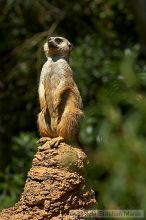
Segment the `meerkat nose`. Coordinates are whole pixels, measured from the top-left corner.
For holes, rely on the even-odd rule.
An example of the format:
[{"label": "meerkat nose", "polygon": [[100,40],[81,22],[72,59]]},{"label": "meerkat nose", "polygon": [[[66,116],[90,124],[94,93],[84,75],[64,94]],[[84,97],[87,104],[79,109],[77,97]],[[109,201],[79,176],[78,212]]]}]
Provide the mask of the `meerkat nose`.
[{"label": "meerkat nose", "polygon": [[49,38],[48,41],[49,43],[51,40],[51,38]]},{"label": "meerkat nose", "polygon": [[55,49],[55,47],[54,43],[52,39],[51,39],[49,40],[48,41],[48,46],[49,48],[54,47]]}]

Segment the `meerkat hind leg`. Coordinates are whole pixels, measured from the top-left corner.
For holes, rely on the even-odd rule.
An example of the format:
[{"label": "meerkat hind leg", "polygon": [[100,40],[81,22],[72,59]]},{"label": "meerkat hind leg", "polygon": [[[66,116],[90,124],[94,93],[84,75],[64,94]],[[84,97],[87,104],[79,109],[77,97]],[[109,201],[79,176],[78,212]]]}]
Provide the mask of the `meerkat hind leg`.
[{"label": "meerkat hind leg", "polygon": [[62,142],[64,142],[64,138],[60,136],[59,135],[58,137],[51,139],[49,143],[51,147],[58,147],[58,145]]},{"label": "meerkat hind leg", "polygon": [[49,141],[51,141],[51,138],[47,137],[43,137],[41,138],[37,141],[37,145],[38,144],[42,145]]}]

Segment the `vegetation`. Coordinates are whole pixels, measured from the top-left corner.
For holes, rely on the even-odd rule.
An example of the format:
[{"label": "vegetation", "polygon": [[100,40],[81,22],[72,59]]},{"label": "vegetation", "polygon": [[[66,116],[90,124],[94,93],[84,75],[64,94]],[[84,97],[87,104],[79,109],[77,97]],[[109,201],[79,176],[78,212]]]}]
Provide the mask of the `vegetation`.
[{"label": "vegetation", "polygon": [[[40,71],[45,59],[42,46],[48,35],[57,35],[64,36],[70,40],[75,46],[71,58],[71,65],[74,71],[74,77],[79,87],[83,100],[85,113],[86,117],[81,124],[81,129],[80,136],[90,156],[91,163],[89,169],[89,179],[97,194],[98,208],[111,209],[145,209],[146,199],[146,190],[145,186],[146,178],[145,172],[146,158],[146,65],[144,61],[145,57],[145,43],[141,37],[144,32],[138,32],[138,27],[142,21],[138,19],[134,10],[130,11],[124,1],[104,0],[83,0],[79,2],[75,1],[51,0],[30,0],[21,1],[17,0],[0,1],[1,13],[0,17],[1,33],[1,37],[0,50],[2,55],[0,62],[1,69],[0,72],[1,77],[0,84],[1,91],[0,96],[0,196],[0,208],[8,207],[18,200],[21,191],[22,191],[26,174],[30,166],[31,160],[36,149],[36,140],[39,136],[37,130],[36,120],[39,109],[37,90]],[[143,0],[138,1],[134,1],[135,8],[137,7],[141,13],[139,5]]]}]

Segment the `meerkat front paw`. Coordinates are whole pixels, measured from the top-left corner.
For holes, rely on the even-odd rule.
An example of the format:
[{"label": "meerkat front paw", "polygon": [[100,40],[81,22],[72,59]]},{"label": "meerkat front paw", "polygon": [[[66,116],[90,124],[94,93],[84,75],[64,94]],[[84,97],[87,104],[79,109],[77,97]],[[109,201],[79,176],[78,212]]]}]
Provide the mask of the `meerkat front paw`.
[{"label": "meerkat front paw", "polygon": [[51,138],[47,137],[44,137],[40,138],[37,142],[37,144],[43,145],[44,144],[48,141],[53,140]]},{"label": "meerkat front paw", "polygon": [[60,136],[52,139],[51,140],[49,143],[51,147],[58,147],[59,144],[64,141],[64,138]]}]

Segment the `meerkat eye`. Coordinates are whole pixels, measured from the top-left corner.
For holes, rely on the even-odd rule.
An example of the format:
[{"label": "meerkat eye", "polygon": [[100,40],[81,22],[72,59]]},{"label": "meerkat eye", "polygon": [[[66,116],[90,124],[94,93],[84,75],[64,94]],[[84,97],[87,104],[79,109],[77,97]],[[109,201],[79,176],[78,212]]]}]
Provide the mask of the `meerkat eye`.
[{"label": "meerkat eye", "polygon": [[55,42],[59,44],[63,41],[61,38],[55,38]]}]

